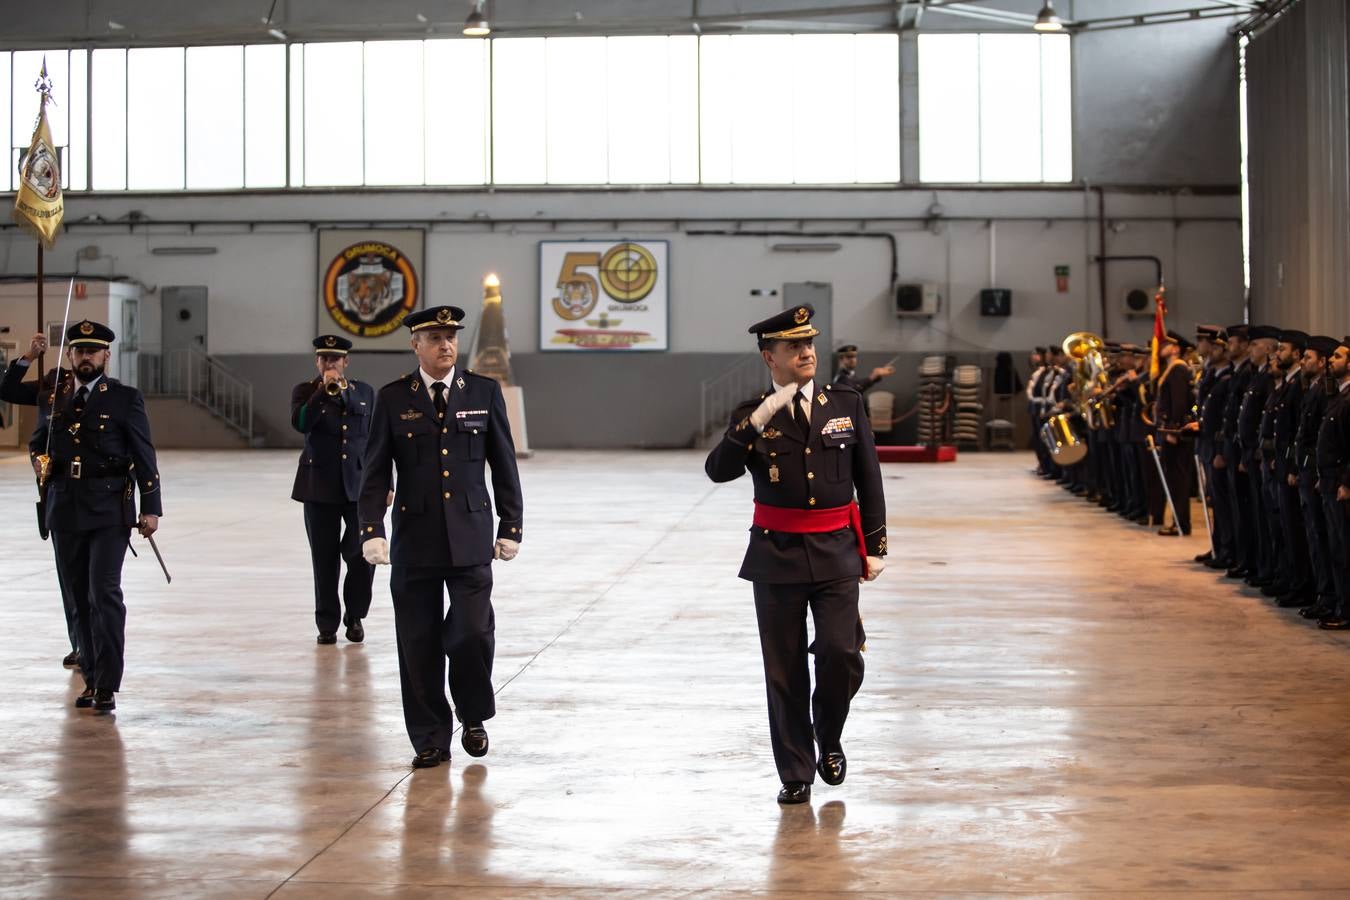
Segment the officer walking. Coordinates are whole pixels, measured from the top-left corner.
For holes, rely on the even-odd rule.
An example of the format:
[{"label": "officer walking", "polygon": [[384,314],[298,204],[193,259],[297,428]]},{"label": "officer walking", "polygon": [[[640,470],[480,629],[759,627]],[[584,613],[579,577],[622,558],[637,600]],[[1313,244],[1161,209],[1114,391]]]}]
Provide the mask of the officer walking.
[{"label": "officer walking", "polygon": [[[461,744],[472,757],[487,754],[489,742],[483,723],[495,714],[492,674],[495,623],[491,600],[493,559],[512,560],[517,554],[522,536],[523,499],[502,388],[495,380],[457,369],[458,333],[464,326],[464,312],[456,307],[440,306],[415,312],[405,317],[419,368],[380,389],[372,419],[359,502],[364,559],[373,564],[392,564],[391,581],[405,722],[416,755],[411,764],[417,768],[435,767],[450,758],[449,743],[454,726],[451,707],[445,696],[447,656],[454,713],[463,725]],[[484,478],[484,462],[490,467],[499,523],[494,540],[490,500]],[[385,538],[384,517],[390,488],[394,488],[392,540]],[[448,614],[443,603],[446,590],[450,598]]]},{"label": "officer walking", "polygon": [[[352,341],[333,335],[321,335],[313,341],[318,377],[295,386],[291,395],[292,426],[305,436],[291,498],[304,504],[304,519],[313,565],[317,644],[336,644],[336,632],[340,620],[349,641],[360,642],[364,639],[363,620],[370,608],[374,568],[362,556],[357,504],[360,489],[361,471],[375,398],[372,386],[345,378]],[[338,592],[340,560],[348,566],[340,604]]]},{"label": "officer walking", "polygon": [[857,375],[858,347],[854,344],[844,344],[837,349],[837,368],[833,384],[850,387],[862,393],[871,388],[883,378],[894,374],[895,370],[893,366],[888,365],[873,368],[866,378]]},{"label": "officer walking", "polygon": [[[39,379],[25,380],[32,363],[49,348],[46,334],[38,333],[32,337],[29,348],[24,354],[12,361],[0,377],[0,400],[13,404],[36,407],[41,402],[49,402],[57,376],[57,369],[52,369]],[[68,637],[71,650],[61,661],[64,667],[73,669],[79,667],[78,633],[74,603],[65,583],[59,563],[56,568],[59,589],[61,593]],[[68,370],[63,377],[71,377]],[[48,400],[40,401],[44,395]]]},{"label": "officer walking", "polygon": [[[39,405],[39,421],[29,445],[34,459],[50,450],[50,471],[46,518],[65,585],[73,599],[85,688],[74,706],[108,712],[116,708],[115,695],[120,689],[124,666],[124,636],[126,612],[120,583],[122,566],[133,524],[145,538],[156,532],[162,511],[159,474],[141,391],[106,376],[105,371],[114,332],[106,326],[86,320],[73,325],[67,330],[68,359],[75,376],[59,387],[54,410]],[[132,494],[140,492],[141,514],[137,518]]]},{"label": "officer walking", "polygon": [[[755,520],[739,577],[752,582],[766,680],[772,749],[782,786],[777,802],[789,805],[808,801],[817,771],[827,784],[838,785],[845,779],[847,762],[840,740],[851,700],[862,683],[864,634],[858,612],[859,582],[880,576],[886,552],[885,504],[879,463],[862,396],[853,388],[832,384],[817,387],[812,306],[802,304],[750,327],[775,386],[773,391],[738,406],[723,440],[708,455],[704,469],[714,482],[729,482],[750,471],[754,484]],[[807,647],[805,617],[809,606],[815,623],[815,642]],[[816,689],[811,691],[807,652],[815,652]]]}]

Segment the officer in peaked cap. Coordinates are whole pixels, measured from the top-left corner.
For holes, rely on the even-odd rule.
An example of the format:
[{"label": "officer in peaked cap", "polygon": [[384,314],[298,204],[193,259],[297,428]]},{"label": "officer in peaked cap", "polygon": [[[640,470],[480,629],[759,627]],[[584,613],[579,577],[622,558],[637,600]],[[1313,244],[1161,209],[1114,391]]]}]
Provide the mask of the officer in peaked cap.
[{"label": "officer in peaked cap", "polygon": [[[46,517],[62,579],[73,600],[80,653],[79,663],[87,686],[74,705],[106,712],[115,709],[123,675],[126,609],[120,584],[122,565],[133,526],[147,537],[155,533],[162,510],[159,475],[142,393],[106,375],[105,369],[115,333],[107,326],[86,320],[70,326],[66,335],[67,357],[75,378],[63,382],[57,392],[54,411],[46,402],[39,406],[38,424],[29,445],[34,459],[50,451]],[[140,516],[136,515],[134,496],[138,490],[141,502]]]},{"label": "officer in peaked cap", "polygon": [[1169,331],[1160,349],[1166,365],[1158,380],[1154,419],[1157,432],[1161,439],[1160,454],[1166,486],[1174,508],[1175,522],[1159,530],[1158,534],[1175,535],[1179,529],[1181,534],[1188,535],[1191,529],[1190,514],[1190,498],[1194,468],[1189,425],[1193,412],[1192,375],[1184,357],[1194,346],[1188,339],[1174,331]]},{"label": "officer in peaked cap", "polygon": [[1302,359],[1303,374],[1306,382],[1300,405],[1299,422],[1289,463],[1298,490],[1312,572],[1313,601],[1299,611],[1301,616],[1315,620],[1330,615],[1336,606],[1335,579],[1329,546],[1328,523],[1323,511],[1323,500],[1318,491],[1317,444],[1321,421],[1336,389],[1327,368],[1340,343],[1339,339],[1324,335],[1316,335],[1309,338]]},{"label": "officer in peaked cap", "polygon": [[862,377],[857,374],[858,348],[856,344],[848,343],[840,346],[836,351],[837,365],[833,383],[853,388],[861,393],[872,387],[883,378],[894,374],[895,370],[893,366],[882,366],[873,368],[867,377]]},{"label": "officer in peaked cap", "polygon": [[1350,630],[1350,337],[1343,337],[1329,359],[1327,366],[1328,400],[1320,426],[1316,448],[1316,464],[1318,472],[1318,490],[1322,498],[1327,525],[1330,563],[1335,587],[1330,610],[1318,620],[1320,627],[1329,630]]},{"label": "officer in peaked cap", "polygon": [[[363,620],[370,608],[374,568],[362,557],[357,502],[361,479],[361,468],[376,400],[372,386],[346,377],[352,341],[332,334],[318,336],[313,342],[317,377],[294,386],[291,397],[292,426],[304,436],[304,447],[299,459],[291,498],[304,504],[304,517],[314,575],[315,617],[319,644],[336,644],[336,632],[340,621],[350,642],[364,641]],[[346,562],[347,571],[339,598],[340,563]]]},{"label": "officer in peaked cap", "polygon": [[1222,452],[1223,413],[1231,386],[1233,369],[1229,356],[1227,332],[1221,326],[1197,325],[1197,348],[1205,360],[1203,373],[1197,387],[1196,454],[1205,477],[1205,485],[1213,514],[1212,550],[1196,557],[1196,561],[1211,568],[1225,570],[1233,565],[1236,554],[1233,531],[1231,495],[1227,480],[1227,470],[1214,468],[1214,458]]},{"label": "officer in peaked cap", "polygon": [[1229,508],[1231,512],[1231,542],[1234,552],[1233,564],[1226,572],[1227,577],[1244,579],[1257,570],[1256,536],[1249,511],[1248,475],[1242,464],[1242,452],[1238,435],[1241,405],[1256,368],[1250,357],[1249,325],[1238,323],[1227,327],[1228,354],[1233,370],[1222,416],[1221,439],[1212,464],[1215,469],[1225,474],[1215,480],[1226,484],[1229,492]]},{"label": "officer in peaked cap", "polygon": [[[777,800],[785,804],[807,802],[817,771],[827,784],[841,784],[847,773],[841,737],[849,706],[862,681],[864,634],[858,612],[859,583],[881,575],[886,551],[885,505],[880,468],[861,393],[847,386],[816,384],[814,308],[801,304],[750,327],[775,388],[742,404],[733,412],[727,432],[706,458],[705,471],[714,482],[730,482],[749,471],[754,483],[754,525],[739,576],[752,582],[767,686],[771,742],[782,787]],[[809,606],[815,622],[815,642],[807,648],[805,618]],[[815,654],[815,692],[811,691],[808,655]]]},{"label": "officer in peaked cap", "polygon": [[[462,309],[441,305],[412,313],[404,319],[419,366],[409,374],[380,388],[372,420],[358,504],[365,560],[373,564],[392,564],[391,580],[405,722],[415,752],[414,768],[434,767],[447,760],[455,715],[463,725],[461,743],[470,756],[481,757],[489,750],[484,722],[496,713],[491,677],[495,647],[492,560],[512,560],[522,537],[523,500],[505,402],[498,381],[458,368],[458,333],[465,326]],[[492,510],[485,479],[485,463],[490,469],[499,523],[494,536]],[[394,488],[391,539],[385,538],[384,517],[390,488]],[[447,657],[453,712],[445,695]],[[449,613],[443,599],[448,589]]]},{"label": "officer in peaked cap", "polygon": [[1299,422],[1304,386],[1302,359],[1310,336],[1302,331],[1286,329],[1280,333],[1278,347],[1272,363],[1276,383],[1267,403],[1261,427],[1263,486],[1272,516],[1271,527],[1276,539],[1276,581],[1262,592],[1267,596],[1275,597],[1283,607],[1301,607],[1311,603],[1312,579],[1307,540],[1296,482],[1291,483],[1293,446]]},{"label": "officer in peaked cap", "polygon": [[1275,386],[1272,358],[1278,347],[1280,329],[1270,326],[1250,326],[1248,330],[1250,348],[1249,359],[1255,367],[1240,404],[1237,428],[1240,457],[1239,470],[1247,475],[1247,496],[1244,522],[1249,526],[1253,541],[1255,569],[1245,579],[1248,584],[1259,589],[1273,585],[1276,580],[1276,536],[1272,528],[1273,517],[1262,477],[1262,451],[1261,424],[1267,401]]}]

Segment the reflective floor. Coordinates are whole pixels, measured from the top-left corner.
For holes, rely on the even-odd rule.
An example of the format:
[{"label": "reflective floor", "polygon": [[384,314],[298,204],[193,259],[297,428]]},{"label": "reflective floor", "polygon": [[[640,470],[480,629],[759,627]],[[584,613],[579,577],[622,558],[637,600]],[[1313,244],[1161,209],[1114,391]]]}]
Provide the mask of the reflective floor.
[{"label": "reflective floor", "polygon": [[850,777],[836,789],[818,783],[811,806],[778,808],[749,585],[735,579],[750,511],[749,483],[710,485],[696,453],[542,453],[523,464],[528,533],[518,560],[496,567],[498,717],[488,724],[493,750],[481,761],[456,750],[450,765],[413,773],[401,716],[386,569],[380,572],[365,645],[315,646],[309,569],[300,506],[288,500],[294,453],[164,454],[165,516],[160,542],[175,582],[166,587],[150,554],[127,560],[128,674],[114,716],[72,710],[79,680],[58,665],[66,649],[50,550],[32,527],[32,484],[24,459],[1,458],[0,604],[8,630],[0,711],[0,896],[45,897],[454,897],[760,894],[1121,894],[1350,893],[1350,638],[1321,632],[1190,562],[1204,538],[1164,539],[1094,509],[1028,475],[1029,455],[965,456],[956,465],[887,467],[892,553],[883,580],[863,588],[867,675],[845,735]]}]

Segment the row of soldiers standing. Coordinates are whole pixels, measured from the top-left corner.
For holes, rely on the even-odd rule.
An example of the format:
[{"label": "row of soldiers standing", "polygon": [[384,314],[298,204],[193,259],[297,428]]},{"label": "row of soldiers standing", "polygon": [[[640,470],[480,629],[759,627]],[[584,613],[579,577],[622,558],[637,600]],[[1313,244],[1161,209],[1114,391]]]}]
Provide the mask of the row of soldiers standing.
[{"label": "row of soldiers standing", "polygon": [[[1201,326],[1194,343],[1171,331],[1159,349],[1164,366],[1156,379],[1148,376],[1148,350],[1132,344],[1105,343],[1106,377],[1097,383],[1074,377],[1075,365],[1059,346],[1037,351],[1026,395],[1036,432],[1051,416],[1083,408],[1083,391],[1106,401],[1115,414],[1079,430],[1089,450],[1082,462],[1061,468],[1043,442],[1037,439],[1038,473],[1139,524],[1157,524],[1161,535],[1189,534],[1191,498],[1201,491],[1213,516],[1211,550],[1195,560],[1243,581],[1330,631],[1350,629],[1350,384],[1350,340],[1264,326]],[[1163,525],[1167,506],[1174,506],[1174,523]]]}]

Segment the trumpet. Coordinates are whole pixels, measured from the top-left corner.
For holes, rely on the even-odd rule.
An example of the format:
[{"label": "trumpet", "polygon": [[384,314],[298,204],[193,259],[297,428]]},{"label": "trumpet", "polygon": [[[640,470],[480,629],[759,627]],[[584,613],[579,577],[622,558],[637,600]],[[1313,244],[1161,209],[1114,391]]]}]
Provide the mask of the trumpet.
[{"label": "trumpet", "polygon": [[325,382],[324,387],[326,393],[330,396],[336,397],[347,389],[349,384],[345,377],[340,377],[335,381]]}]

